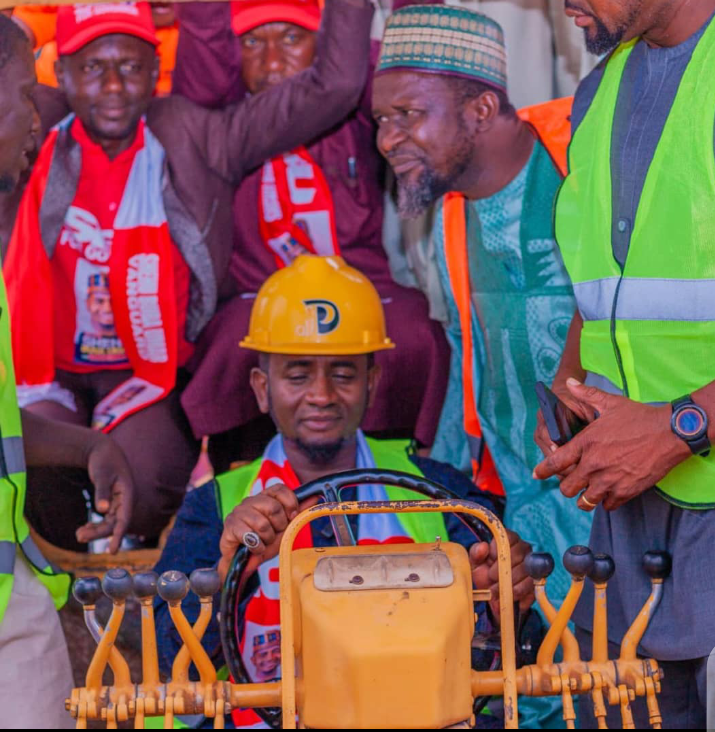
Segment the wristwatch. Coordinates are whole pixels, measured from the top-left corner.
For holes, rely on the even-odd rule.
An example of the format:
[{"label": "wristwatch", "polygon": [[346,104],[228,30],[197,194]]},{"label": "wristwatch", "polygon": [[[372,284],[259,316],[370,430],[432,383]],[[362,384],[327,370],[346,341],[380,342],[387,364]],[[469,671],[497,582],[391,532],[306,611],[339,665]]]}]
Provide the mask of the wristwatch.
[{"label": "wristwatch", "polygon": [[709,455],[711,445],[708,435],[708,417],[704,410],[693,402],[691,395],[686,395],[673,401],[672,406],[671,429],[674,434],[686,442],[693,454],[705,457]]}]

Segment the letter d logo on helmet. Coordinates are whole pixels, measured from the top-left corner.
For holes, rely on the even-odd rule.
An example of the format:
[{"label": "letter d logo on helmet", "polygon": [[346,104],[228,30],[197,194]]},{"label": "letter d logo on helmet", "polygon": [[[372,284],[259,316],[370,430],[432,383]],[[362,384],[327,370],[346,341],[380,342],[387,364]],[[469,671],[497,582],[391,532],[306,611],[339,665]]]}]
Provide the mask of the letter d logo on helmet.
[{"label": "letter d logo on helmet", "polygon": [[261,288],[253,304],[248,334],[241,343],[242,347],[262,352],[290,355],[358,355],[393,348],[394,344],[386,335],[384,312],[379,295],[370,281],[359,271],[347,265],[341,257],[306,255],[295,258],[293,263],[270,276]]},{"label": "letter d logo on helmet", "polygon": [[303,300],[306,306],[314,309],[317,319],[317,330],[318,334],[323,335],[329,334],[337,328],[340,322],[340,313],[338,307],[332,302],[328,300],[317,299]]}]

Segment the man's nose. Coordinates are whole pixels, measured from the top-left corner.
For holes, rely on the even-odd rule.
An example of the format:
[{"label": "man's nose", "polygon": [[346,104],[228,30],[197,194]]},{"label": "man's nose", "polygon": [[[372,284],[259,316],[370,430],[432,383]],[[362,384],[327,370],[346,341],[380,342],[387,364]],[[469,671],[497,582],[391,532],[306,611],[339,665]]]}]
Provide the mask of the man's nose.
[{"label": "man's nose", "polygon": [[123,81],[122,76],[118,69],[110,64],[105,70],[102,79],[102,91],[106,93],[115,93],[123,90]]},{"label": "man's nose", "polygon": [[284,57],[282,51],[278,45],[274,43],[267,43],[265,48],[264,59],[264,64],[267,71],[272,72],[282,71],[284,64]]},{"label": "man's nose", "polygon": [[327,374],[320,373],[312,381],[307,396],[309,401],[314,404],[321,406],[326,406],[332,402],[334,398],[334,391],[332,381]]},{"label": "man's nose", "polygon": [[406,133],[400,126],[391,122],[387,122],[382,124],[379,128],[377,136],[377,141],[378,147],[382,154],[387,157],[390,153],[398,148],[406,139]]}]

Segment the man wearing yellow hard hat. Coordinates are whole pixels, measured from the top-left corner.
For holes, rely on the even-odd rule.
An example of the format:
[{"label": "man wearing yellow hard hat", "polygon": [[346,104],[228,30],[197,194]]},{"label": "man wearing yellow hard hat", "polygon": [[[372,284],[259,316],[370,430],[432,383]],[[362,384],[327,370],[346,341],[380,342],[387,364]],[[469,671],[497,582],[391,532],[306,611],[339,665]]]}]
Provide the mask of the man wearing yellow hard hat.
[{"label": "man wearing yellow hard hat", "polygon": [[[262,412],[270,414],[278,431],[259,460],[218,477],[217,481],[187,494],[156,571],[177,570],[188,572],[217,563],[223,574],[247,532],[253,533],[253,554],[246,573],[258,573],[258,589],[244,607],[242,657],[254,679],[262,677],[252,660],[255,649],[280,630],[277,551],[283,530],[301,508],[292,492],[301,484],[342,470],[373,468],[397,470],[435,480],[461,496],[492,507],[484,494],[476,494],[473,483],[452,467],[415,455],[406,440],[376,440],[365,437],[359,426],[381,376],[372,354],[395,346],[386,333],[384,315],[379,295],[369,280],[338,257],[299,256],[292,264],[270,276],[259,292],[253,306],[248,335],[239,345],[259,352],[259,365],[251,373],[250,384]],[[469,547],[476,585],[487,588],[496,582],[496,571],[489,545],[480,543],[452,515],[420,514],[420,521],[405,521],[401,515],[368,515],[357,516],[352,529],[359,544],[429,542],[440,534]],[[157,619],[161,669],[170,674],[171,664],[182,643],[172,624],[166,604],[157,605]],[[515,596],[525,609],[531,603],[533,587],[524,570],[523,559],[532,549],[515,534],[511,534]],[[297,537],[296,547],[335,545],[329,519],[319,519]],[[342,492],[345,500],[389,500],[392,490],[381,486],[362,486]],[[215,615],[204,636],[204,644],[218,668],[223,665]],[[260,720],[252,710],[233,712],[237,727],[253,726]],[[199,616],[199,601],[193,595],[182,604],[191,622]]]}]

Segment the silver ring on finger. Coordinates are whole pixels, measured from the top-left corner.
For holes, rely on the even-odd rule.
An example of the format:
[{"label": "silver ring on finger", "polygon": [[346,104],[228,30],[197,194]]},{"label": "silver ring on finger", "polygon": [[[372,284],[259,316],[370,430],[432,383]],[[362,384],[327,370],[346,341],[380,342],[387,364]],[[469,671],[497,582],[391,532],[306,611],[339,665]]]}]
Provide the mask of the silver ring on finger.
[{"label": "silver ring on finger", "polygon": [[242,542],[250,551],[257,549],[261,544],[261,540],[259,536],[256,532],[250,531],[245,533],[242,538]]}]

